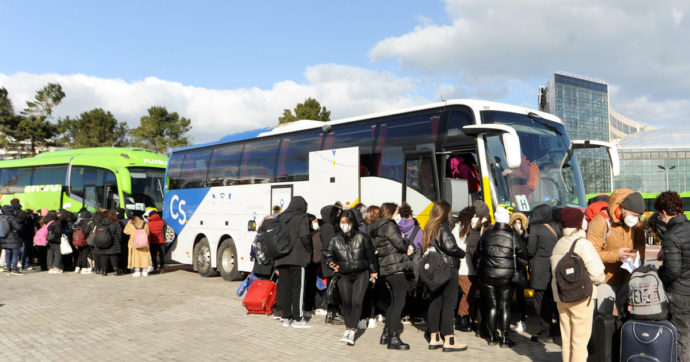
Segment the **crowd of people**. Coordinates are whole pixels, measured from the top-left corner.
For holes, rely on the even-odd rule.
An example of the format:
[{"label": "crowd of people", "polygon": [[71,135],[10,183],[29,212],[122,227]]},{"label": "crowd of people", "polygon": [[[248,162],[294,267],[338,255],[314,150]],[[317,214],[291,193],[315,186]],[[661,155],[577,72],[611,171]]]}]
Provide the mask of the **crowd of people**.
[{"label": "crowd of people", "polygon": [[[531,332],[531,342],[546,342],[561,338],[563,361],[585,361],[587,357],[595,312],[624,316],[628,298],[626,285],[631,273],[620,267],[628,260],[638,258],[644,265],[645,251],[645,228],[650,227],[664,240],[660,258],[665,261],[659,272],[669,292],[672,319],[681,334],[680,355],[684,357],[688,339],[687,317],[690,294],[690,258],[681,252],[690,250],[690,236],[680,197],[674,192],[663,193],[656,202],[657,215],[642,221],[645,209],[641,194],[628,189],[617,189],[598,210],[573,207],[555,208],[545,204],[535,207],[528,216],[520,212],[510,212],[499,205],[494,211],[483,201],[474,201],[472,205],[452,215],[449,204],[441,200],[434,203],[424,228],[415,220],[409,204],[358,205],[344,210],[339,202],[321,208],[321,219],[307,213],[307,202],[297,195],[282,215],[278,210],[268,218],[278,217],[286,223],[293,246],[290,252],[264,264],[255,263],[254,277],[278,279],[277,302],[273,318],[281,321],[284,327],[309,328],[315,326],[308,320],[315,314],[325,315],[327,323],[344,324],[345,330],[340,341],[352,345],[363,330],[385,321],[380,343],[390,349],[407,350],[410,346],[403,342],[403,325],[409,322],[424,329],[429,349],[441,349],[446,352],[467,350],[466,334],[456,335],[456,331],[472,332],[492,345],[513,348],[512,331]],[[559,286],[555,276],[559,262],[569,253],[576,253],[583,261],[592,290],[586,299],[565,302],[559,295]],[[524,288],[534,289],[534,311],[527,311]],[[536,329],[527,331],[525,322],[528,314],[534,314],[539,321]],[[430,264],[437,274],[434,281],[423,280],[424,271]],[[436,263],[429,253],[437,253]],[[511,317],[511,309],[519,312]]]},{"label": "crowd of people", "polygon": [[18,199],[13,199],[10,204],[2,207],[0,217],[0,245],[3,254],[4,268],[10,276],[20,276],[27,270],[36,270],[47,271],[51,274],[60,274],[67,270],[82,274],[123,275],[130,271],[134,277],[145,277],[152,273],[161,273],[165,264],[165,223],[162,219],[160,213],[153,211],[128,211],[128,218],[124,218],[124,211],[99,210],[92,214],[84,207],[76,215],[69,211],[62,209],[57,211],[42,209],[37,212],[30,209],[24,210]]}]

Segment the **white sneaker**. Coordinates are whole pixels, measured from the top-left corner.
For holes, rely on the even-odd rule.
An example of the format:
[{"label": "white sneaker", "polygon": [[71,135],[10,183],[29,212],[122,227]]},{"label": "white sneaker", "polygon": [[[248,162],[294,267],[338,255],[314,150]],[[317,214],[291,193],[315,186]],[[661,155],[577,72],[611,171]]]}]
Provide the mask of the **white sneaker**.
[{"label": "white sneaker", "polygon": [[376,328],[378,323],[378,322],[376,318],[370,318],[368,322],[368,328]]},{"label": "white sneaker", "polygon": [[282,325],[284,327],[290,327],[291,323],[292,325],[292,320],[290,319],[284,319]]},{"label": "white sneaker", "polygon": [[84,268],[81,270],[81,274],[86,275],[86,274],[90,274],[92,273],[91,268]]},{"label": "white sneaker", "polygon": [[149,266],[146,270],[147,273],[149,273],[153,271],[155,269],[151,266]]},{"label": "white sneaker", "polygon": [[76,267],[74,271],[76,273],[80,273],[81,269],[80,267]]},{"label": "white sneaker", "polygon": [[137,271],[133,273],[133,277],[139,277],[143,274],[141,272]]},{"label": "white sneaker", "polygon": [[385,321],[385,317],[381,314],[379,314],[378,316],[377,314],[377,319],[379,323],[383,322]]},{"label": "white sneaker", "polygon": [[141,274],[142,277],[146,277],[148,276],[148,272],[146,271],[142,271]]},{"label": "white sneaker", "polygon": [[360,319],[357,325],[357,329],[362,330],[366,329],[367,327],[367,320],[365,319]]},{"label": "white sneaker", "polygon": [[323,309],[316,309],[315,314],[316,315],[323,316],[327,315],[327,311]]},{"label": "white sneaker", "polygon": [[291,326],[294,328],[301,329],[313,328],[314,326],[313,324],[309,322],[304,319],[301,320],[296,322],[293,322]]},{"label": "white sneaker", "polygon": [[349,330],[348,336],[346,340],[346,343],[351,346],[354,346],[355,342],[354,340],[355,336],[355,331],[353,330]]},{"label": "white sneaker", "polygon": [[526,322],[518,321],[514,326],[512,329],[517,332],[519,333],[524,332],[526,328],[525,323]]},{"label": "white sneaker", "polygon": [[341,339],[340,338],[340,342],[346,342],[348,341],[349,333],[350,331],[346,329]]},{"label": "white sneaker", "polygon": [[58,269],[54,272],[57,274],[59,274],[63,273],[63,270],[62,269]]}]

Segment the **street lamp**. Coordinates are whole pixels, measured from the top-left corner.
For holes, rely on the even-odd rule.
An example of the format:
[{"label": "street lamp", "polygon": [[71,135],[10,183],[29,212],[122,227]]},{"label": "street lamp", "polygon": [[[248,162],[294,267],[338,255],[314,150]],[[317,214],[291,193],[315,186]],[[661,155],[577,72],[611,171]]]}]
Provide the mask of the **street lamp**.
[{"label": "street lamp", "polygon": [[661,170],[665,171],[666,177],[666,190],[669,190],[669,171],[674,169],[676,167],[675,165],[670,167],[668,169],[661,165],[658,165],[658,168],[663,169]]}]

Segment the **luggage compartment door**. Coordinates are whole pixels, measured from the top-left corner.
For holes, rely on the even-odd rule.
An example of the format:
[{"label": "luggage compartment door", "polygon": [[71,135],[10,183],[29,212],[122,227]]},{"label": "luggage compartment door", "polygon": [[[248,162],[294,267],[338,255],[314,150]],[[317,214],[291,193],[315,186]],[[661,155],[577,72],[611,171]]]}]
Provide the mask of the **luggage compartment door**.
[{"label": "luggage compartment door", "polygon": [[321,208],[327,205],[332,205],[337,201],[342,202],[344,208],[348,208],[359,202],[360,193],[359,164],[359,147],[344,148],[309,152],[309,193],[305,197],[313,214],[318,215]]}]

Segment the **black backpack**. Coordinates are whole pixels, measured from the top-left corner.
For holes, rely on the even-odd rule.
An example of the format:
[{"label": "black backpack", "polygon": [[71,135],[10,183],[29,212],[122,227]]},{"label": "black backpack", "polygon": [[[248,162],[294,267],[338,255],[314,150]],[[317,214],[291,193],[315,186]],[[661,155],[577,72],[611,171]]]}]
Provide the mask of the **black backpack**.
[{"label": "black backpack", "polygon": [[293,245],[291,244],[288,229],[286,223],[279,219],[281,218],[279,217],[264,220],[260,229],[264,232],[260,232],[258,236],[257,243],[266,256],[270,259],[275,259],[286,255],[291,252]]},{"label": "black backpack", "polygon": [[577,302],[592,297],[593,285],[590,277],[583,260],[574,250],[577,243],[578,239],[572,245],[567,253],[558,262],[555,269],[555,274],[558,296],[561,301],[567,303]]},{"label": "black backpack", "polygon": [[113,238],[107,226],[99,225],[93,230],[94,236],[93,241],[94,245],[100,249],[105,249],[110,248],[113,244]]}]

